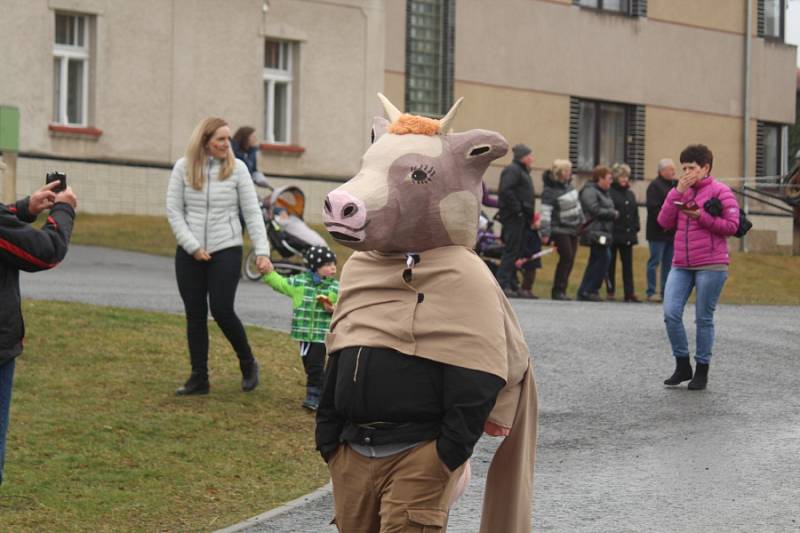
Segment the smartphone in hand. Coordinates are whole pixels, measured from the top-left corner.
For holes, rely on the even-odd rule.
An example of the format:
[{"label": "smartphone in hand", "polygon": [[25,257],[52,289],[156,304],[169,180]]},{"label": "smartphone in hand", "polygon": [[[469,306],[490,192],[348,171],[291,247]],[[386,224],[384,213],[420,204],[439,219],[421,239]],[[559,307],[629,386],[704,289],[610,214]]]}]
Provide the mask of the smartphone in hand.
[{"label": "smartphone in hand", "polygon": [[52,190],[56,193],[59,193],[65,190],[67,186],[67,177],[65,173],[57,171],[46,173],[46,185],[51,183],[59,180],[60,184]]}]

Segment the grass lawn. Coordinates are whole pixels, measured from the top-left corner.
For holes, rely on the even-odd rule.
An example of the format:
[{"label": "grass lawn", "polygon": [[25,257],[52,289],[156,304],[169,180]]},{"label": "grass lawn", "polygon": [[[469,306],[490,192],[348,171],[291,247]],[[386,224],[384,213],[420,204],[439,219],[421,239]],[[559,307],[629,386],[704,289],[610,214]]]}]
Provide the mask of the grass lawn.
[{"label": "grass lawn", "polygon": [[[722,294],[721,303],[800,305],[800,257],[760,254],[746,254],[733,252],[728,280]],[[170,256],[174,254],[175,242],[166,219],[162,217],[134,216],[130,215],[113,216],[81,214],[78,218],[73,238],[74,243],[96,245]],[[538,272],[533,292],[541,297],[549,297],[558,256],[554,254],[543,258],[543,268]],[[635,286],[639,296],[643,299],[646,287],[646,264],[649,253],[646,246],[638,246],[634,253]],[[580,248],[570,280],[569,294],[574,297],[582,276],[588,256],[588,247]],[[334,242],[331,246],[337,255],[340,267],[352,251]],[[618,296],[622,296],[621,267],[618,263],[617,274]],[[313,227],[330,242],[333,242],[321,226]]]},{"label": "grass lawn", "polygon": [[236,357],[216,327],[211,324],[211,395],[178,399],[173,392],[189,374],[183,316],[74,304],[29,301],[24,304],[27,328],[25,352],[17,363],[4,485],[0,486],[0,531],[210,531],[247,518],[313,490],[328,481],[327,470],[313,445],[313,417],[299,407],[305,392],[305,376],[293,342],[285,334],[248,327],[248,335],[261,364],[261,386],[251,393],[242,393]]}]

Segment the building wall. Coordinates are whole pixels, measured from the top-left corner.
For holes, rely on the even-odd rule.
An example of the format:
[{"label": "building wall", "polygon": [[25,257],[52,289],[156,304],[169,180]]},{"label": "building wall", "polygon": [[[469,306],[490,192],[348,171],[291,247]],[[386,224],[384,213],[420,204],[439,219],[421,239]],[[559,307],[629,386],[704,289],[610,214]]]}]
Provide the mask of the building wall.
[{"label": "building wall", "polygon": [[[263,135],[264,92],[262,74],[265,36],[297,42],[293,114],[293,143],[306,148],[303,154],[287,155],[269,151],[262,154],[262,165],[272,173],[346,177],[353,174],[368,140],[371,117],[380,111],[375,95],[382,88],[384,67],[383,34],[385,19],[382,0],[271,0],[267,14],[262,12],[262,0],[229,0],[224,7],[212,0],[139,0],[28,0],[24,2],[5,2],[0,20],[0,48],[15,51],[0,62],[0,102],[21,107],[21,151],[73,157],[115,159],[171,163],[183,154],[192,129],[204,116],[224,116],[235,127],[252,124]],[[54,16],[55,10],[93,15],[90,73],[90,125],[103,131],[99,139],[52,133],[47,129],[52,117]]]}]

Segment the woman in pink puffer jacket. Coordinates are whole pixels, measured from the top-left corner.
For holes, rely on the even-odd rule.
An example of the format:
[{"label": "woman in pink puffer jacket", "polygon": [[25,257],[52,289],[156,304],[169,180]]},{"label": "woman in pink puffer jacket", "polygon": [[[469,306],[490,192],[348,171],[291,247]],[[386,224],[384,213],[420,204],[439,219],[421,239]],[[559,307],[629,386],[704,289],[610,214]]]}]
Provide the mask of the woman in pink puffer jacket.
[{"label": "woman in pink puffer jacket", "polygon": [[[689,390],[700,390],[706,388],[714,338],[714,311],[728,274],[729,256],[726,239],[735,234],[739,223],[738,203],[729,187],[710,176],[713,159],[713,153],[704,145],[689,145],[680,155],[683,171],[676,187],[669,192],[658,216],[658,223],[666,230],[675,229],[673,265],[666,284],[663,304],[666,327],[676,365],[673,375],[663,382],[667,385],[677,385],[690,379]],[[693,289],[696,289],[696,368],[693,376],[686,332],[682,321],[684,308]]]}]

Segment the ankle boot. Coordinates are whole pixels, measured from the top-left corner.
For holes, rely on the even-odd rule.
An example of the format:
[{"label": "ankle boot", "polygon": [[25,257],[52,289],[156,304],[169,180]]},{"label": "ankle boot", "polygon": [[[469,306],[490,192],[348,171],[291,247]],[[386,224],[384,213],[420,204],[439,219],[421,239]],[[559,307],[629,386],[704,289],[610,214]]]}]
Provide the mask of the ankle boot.
[{"label": "ankle boot", "polygon": [[254,390],[259,383],[259,367],[257,362],[254,358],[251,363],[240,364],[240,368],[242,372],[243,379],[241,385],[243,391],[248,392]]},{"label": "ankle boot", "polygon": [[180,396],[185,395],[200,395],[209,394],[210,386],[207,373],[203,372],[192,372],[189,378],[184,385],[176,390],[175,394]]},{"label": "ankle boot", "polygon": [[321,389],[317,387],[312,387],[308,386],[307,389],[307,394],[302,406],[307,409],[311,411],[316,411],[318,408],[321,395]]},{"label": "ankle boot", "polygon": [[664,384],[672,386],[679,385],[681,382],[691,380],[693,375],[689,357],[675,357],[676,367],[673,375],[664,381]]},{"label": "ankle boot", "polygon": [[694,377],[688,385],[688,390],[702,390],[706,388],[708,379],[709,364],[705,363],[699,363],[699,361],[696,365],[696,369]]}]

